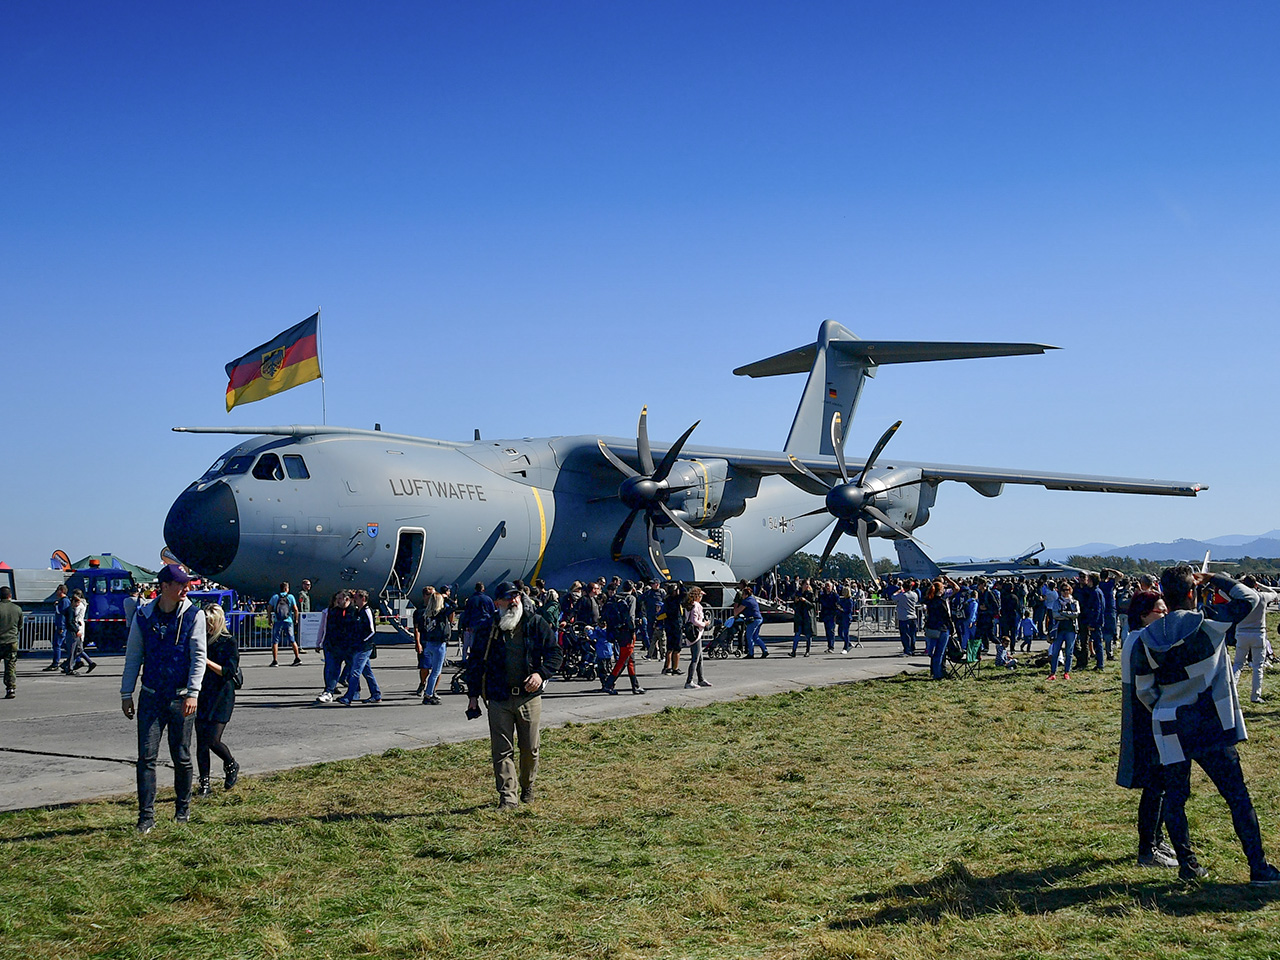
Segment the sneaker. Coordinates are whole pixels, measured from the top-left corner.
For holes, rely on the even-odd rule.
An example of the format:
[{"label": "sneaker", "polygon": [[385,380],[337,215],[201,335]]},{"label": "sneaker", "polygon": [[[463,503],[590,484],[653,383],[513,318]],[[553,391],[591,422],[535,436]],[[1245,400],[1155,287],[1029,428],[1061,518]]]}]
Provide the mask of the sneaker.
[{"label": "sneaker", "polygon": [[238,775],[241,769],[238,762],[233,761],[230,765],[226,766],[224,770],[224,790],[230,790],[235,786],[238,781]]},{"label": "sneaker", "polygon": [[1158,847],[1147,853],[1140,853],[1137,858],[1137,865],[1141,867],[1156,868],[1171,868],[1179,866],[1175,856],[1169,856]]},{"label": "sneaker", "polygon": [[711,687],[712,683],[708,681],[703,680],[698,682],[698,687]]},{"label": "sneaker", "polygon": [[86,670],[86,675],[93,672],[97,666],[97,662],[90,662]]},{"label": "sneaker", "polygon": [[16,693],[13,688],[7,688],[3,699],[16,699]]},{"label": "sneaker", "polygon": [[685,689],[699,689],[698,684],[691,682],[686,682]]},{"label": "sneaker", "polygon": [[1258,696],[1251,696],[1251,702],[1257,704],[1261,704],[1265,703],[1264,697]]},{"label": "sneaker", "polygon": [[296,666],[302,664],[302,661],[300,657],[295,657],[295,659],[291,665]]},{"label": "sneaker", "polygon": [[52,663],[41,670],[44,672],[51,672],[59,669],[59,663]]},{"label": "sneaker", "polygon": [[1251,870],[1251,874],[1249,884],[1256,887],[1267,886],[1274,886],[1280,884],[1280,871],[1274,866],[1266,862],[1262,867],[1257,870]]},{"label": "sneaker", "polygon": [[279,665],[278,661],[274,660],[268,665],[271,667],[278,667]]},{"label": "sneaker", "polygon": [[139,820],[136,826],[136,830],[139,835],[147,835],[155,828],[155,820],[150,818],[145,818]]},{"label": "sneaker", "polygon": [[1179,879],[1185,881],[1193,881],[1202,879],[1208,876],[1208,870],[1194,861],[1188,863],[1180,865],[1178,875]]},{"label": "sneaker", "polygon": [[326,703],[334,701],[334,694],[328,691],[324,691],[314,699],[316,703]]},{"label": "sneaker", "polygon": [[1068,672],[1064,672],[1063,677],[1064,680],[1070,680],[1070,673]]},{"label": "sneaker", "polygon": [[1056,674],[1050,674],[1047,678],[1048,681],[1055,681],[1058,679],[1057,678]]},{"label": "sneaker", "polygon": [[439,697],[435,695],[424,696],[422,703],[425,705],[440,705],[442,702]]},{"label": "sneaker", "polygon": [[420,697],[424,696],[425,692],[426,686],[425,682],[421,682],[418,686],[415,695]]},{"label": "sneaker", "polygon": [[615,686],[611,685],[607,685],[602,687],[602,691],[610,695],[618,695],[618,691]]},{"label": "sneaker", "polygon": [[374,697],[368,698],[367,703],[372,704],[382,703],[382,696],[376,696]]},{"label": "sneaker", "polygon": [[795,658],[797,655],[796,651],[792,651],[787,655],[791,658]]},{"label": "sneaker", "polygon": [[190,816],[189,809],[182,809],[175,812],[174,822],[180,824],[188,824],[190,820]]},{"label": "sneaker", "polygon": [[633,694],[638,695],[645,694],[646,690],[643,688],[635,685],[632,689]]},{"label": "sneaker", "polygon": [[336,699],[334,702],[337,702],[347,706],[351,706],[355,703],[361,702],[360,701],[350,698],[344,696]]},{"label": "sneaker", "polygon": [[848,655],[850,652],[850,648],[845,647],[841,651],[841,655]]}]

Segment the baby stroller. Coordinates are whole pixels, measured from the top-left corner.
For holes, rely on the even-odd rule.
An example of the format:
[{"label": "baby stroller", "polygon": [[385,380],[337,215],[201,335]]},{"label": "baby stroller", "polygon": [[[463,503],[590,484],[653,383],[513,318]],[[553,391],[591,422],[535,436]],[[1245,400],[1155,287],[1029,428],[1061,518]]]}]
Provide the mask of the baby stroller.
[{"label": "baby stroller", "polygon": [[743,637],[744,633],[744,625],[737,622],[735,617],[730,616],[722,624],[704,650],[704,655],[710,659],[726,659],[731,655],[735,657],[741,657],[744,653]]},{"label": "baby stroller", "polygon": [[592,680],[596,678],[595,655],[595,642],[586,625],[574,623],[566,626],[561,632],[562,661],[559,675],[566,680]]}]

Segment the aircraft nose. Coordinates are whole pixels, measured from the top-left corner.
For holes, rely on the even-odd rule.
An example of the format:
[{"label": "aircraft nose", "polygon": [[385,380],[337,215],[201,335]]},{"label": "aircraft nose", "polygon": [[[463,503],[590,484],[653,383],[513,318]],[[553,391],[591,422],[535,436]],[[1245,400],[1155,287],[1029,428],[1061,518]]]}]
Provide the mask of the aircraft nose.
[{"label": "aircraft nose", "polygon": [[228,568],[236,557],[239,544],[238,510],[233,491],[225,482],[215,482],[201,488],[194,485],[183,492],[170,508],[163,527],[166,544],[191,569],[206,576],[215,576]]}]

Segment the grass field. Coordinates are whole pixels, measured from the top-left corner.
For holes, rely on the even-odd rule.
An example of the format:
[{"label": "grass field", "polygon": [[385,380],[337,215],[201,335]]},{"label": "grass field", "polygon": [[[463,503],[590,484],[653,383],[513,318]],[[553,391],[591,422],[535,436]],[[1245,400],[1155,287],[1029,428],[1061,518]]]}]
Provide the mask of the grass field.
[{"label": "grass field", "polygon": [[[1192,830],[1211,882],[1182,885],[1171,872],[1134,866],[1136,794],[1113,786],[1118,719],[1117,674],[1076,673],[1070,683],[988,671],[979,681],[935,683],[914,676],[664,712],[648,717],[545,731],[538,801],[514,814],[496,813],[486,743],[459,744],[319,766],[243,781],[236,791],[199,803],[187,828],[163,818],[151,837],[135,836],[133,800],[0,815],[0,957],[46,958],[415,957],[449,958],[836,957],[1280,957],[1280,893],[1253,890],[1225,807],[1199,772],[1193,776]],[[1279,710],[1245,703],[1252,739],[1240,751],[1273,859],[1280,859]]]}]

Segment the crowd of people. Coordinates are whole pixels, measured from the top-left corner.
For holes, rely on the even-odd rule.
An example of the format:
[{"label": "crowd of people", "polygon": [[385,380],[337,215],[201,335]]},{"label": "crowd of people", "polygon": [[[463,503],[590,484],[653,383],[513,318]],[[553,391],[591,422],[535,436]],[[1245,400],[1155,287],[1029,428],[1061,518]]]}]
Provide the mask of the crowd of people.
[{"label": "crowd of people", "polygon": [[[888,578],[875,583],[780,577],[737,585],[723,627],[741,630],[746,658],[770,656],[761,636],[761,593],[793,620],[791,656],[809,656],[815,639],[848,653],[852,623],[892,609],[904,656],[914,656],[922,632],[934,679],[943,677],[942,660],[951,645],[1010,669],[1037,639],[1047,645],[1047,680],[1070,679],[1072,669],[1102,670],[1119,658],[1122,699],[1122,735],[1117,784],[1142,791],[1137,813],[1139,865],[1175,867],[1186,880],[1205,876],[1192,847],[1185,810],[1193,761],[1203,768],[1227,803],[1255,885],[1280,884],[1280,872],[1266,860],[1258,822],[1240,766],[1236,745],[1246,738],[1237,685],[1247,667],[1252,701],[1261,703],[1265,663],[1272,656],[1264,616],[1280,589],[1251,575],[1238,580],[1177,565],[1160,577],[1126,577],[1111,568],[1070,578]],[[416,693],[425,705],[440,705],[438,686],[455,636],[469,718],[488,711],[493,769],[501,810],[534,800],[542,694],[576,636],[597,637],[600,692],[615,696],[624,670],[634,693],[642,693],[635,657],[663,661],[662,674],[686,677],[686,689],[706,688],[703,644],[713,623],[698,585],[615,580],[575,583],[562,594],[542,583],[502,582],[489,592],[482,582],[461,602],[448,586],[425,586],[411,618],[419,681]],[[174,770],[175,820],[186,822],[193,797],[211,794],[211,757],[222,760],[224,790],[236,786],[240,766],[222,738],[243,679],[238,641],[227,630],[225,610],[215,602],[199,608],[186,597],[194,578],[178,564],[161,569],[155,598],[133,604],[121,686],[122,711],[138,723],[138,831],[148,833],[155,824],[156,757],[166,734]],[[365,590],[338,590],[320,616],[316,647],[324,653],[324,686],[317,703],[378,703],[383,697],[371,664],[376,654],[376,619]],[[296,625],[310,609],[309,580],[296,597],[285,581],[265,607],[272,624],[272,663],[280,645],[290,644],[301,663]],[[57,597],[65,631],[49,669],[94,668],[83,646],[83,597],[61,588]],[[0,587],[0,646],[7,696],[16,688],[16,645],[23,614],[6,587]]]}]

